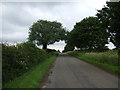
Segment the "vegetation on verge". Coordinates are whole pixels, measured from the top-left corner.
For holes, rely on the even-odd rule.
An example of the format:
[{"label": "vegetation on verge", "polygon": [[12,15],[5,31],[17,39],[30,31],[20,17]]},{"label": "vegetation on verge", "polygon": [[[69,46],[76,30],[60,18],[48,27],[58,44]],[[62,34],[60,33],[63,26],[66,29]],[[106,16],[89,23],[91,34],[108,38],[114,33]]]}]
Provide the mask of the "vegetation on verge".
[{"label": "vegetation on verge", "polygon": [[116,74],[119,74],[120,76],[120,69],[119,71],[120,66],[119,65],[120,61],[118,59],[118,51],[117,50],[113,50],[113,51],[99,52],[100,53],[96,52],[86,52],[74,51],[68,52],[68,54],[75,57],[81,59],[79,60],[83,60],[95,65],[107,70],[112,72]]},{"label": "vegetation on verge", "polygon": [[3,88],[38,88],[41,83],[41,82],[43,79],[43,78],[51,65],[56,59],[56,58],[55,54],[54,56],[49,56],[51,57],[45,60],[45,61],[39,64],[34,67],[31,67],[33,68],[29,71],[25,73],[21,76],[13,80],[13,81],[6,84],[5,85]]},{"label": "vegetation on verge", "polygon": [[4,86],[7,82],[11,83],[14,79],[22,75],[26,72],[30,70],[31,70],[31,68],[46,61],[46,59],[50,57],[52,55],[56,55],[59,53],[52,50],[43,50],[36,47],[35,44],[34,44],[31,42],[25,42],[20,44],[19,44],[16,46],[8,46],[4,44],[2,44],[2,51],[3,49],[2,54],[2,82],[3,88]]}]

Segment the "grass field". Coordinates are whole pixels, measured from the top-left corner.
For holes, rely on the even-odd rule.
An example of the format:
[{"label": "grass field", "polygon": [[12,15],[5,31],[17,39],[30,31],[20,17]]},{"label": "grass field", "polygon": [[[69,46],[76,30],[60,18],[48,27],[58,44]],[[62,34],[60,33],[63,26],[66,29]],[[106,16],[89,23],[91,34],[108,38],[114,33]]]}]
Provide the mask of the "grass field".
[{"label": "grass field", "polygon": [[114,51],[101,52],[97,53],[99,52],[92,52],[88,53],[75,51],[69,52],[67,53],[75,57],[90,63],[102,68],[111,72],[116,73],[114,74],[119,74],[120,76],[120,72],[119,68],[120,70],[118,56],[117,50],[112,50]]},{"label": "grass field", "polygon": [[5,85],[3,88],[38,88],[41,83],[41,81],[42,81],[44,76],[51,65],[56,59],[56,56],[51,56],[50,58],[46,60],[42,63],[41,63],[38,65],[34,67],[29,71],[27,72],[23,75],[15,79],[13,79],[15,80],[6,84]]}]

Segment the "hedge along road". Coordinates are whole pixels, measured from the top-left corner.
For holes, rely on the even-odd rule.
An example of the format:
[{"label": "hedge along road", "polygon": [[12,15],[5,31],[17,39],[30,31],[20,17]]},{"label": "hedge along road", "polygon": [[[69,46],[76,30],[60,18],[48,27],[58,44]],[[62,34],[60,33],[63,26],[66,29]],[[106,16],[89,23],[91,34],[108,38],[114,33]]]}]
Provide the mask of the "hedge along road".
[{"label": "hedge along road", "polygon": [[94,66],[83,61],[77,59],[73,57],[66,54],[60,54],[57,59],[55,63],[54,62],[54,66],[52,70],[51,68],[52,73],[51,74],[48,78],[46,82],[43,84],[42,88],[118,88],[118,79],[117,77],[110,74],[109,73],[102,70]]}]

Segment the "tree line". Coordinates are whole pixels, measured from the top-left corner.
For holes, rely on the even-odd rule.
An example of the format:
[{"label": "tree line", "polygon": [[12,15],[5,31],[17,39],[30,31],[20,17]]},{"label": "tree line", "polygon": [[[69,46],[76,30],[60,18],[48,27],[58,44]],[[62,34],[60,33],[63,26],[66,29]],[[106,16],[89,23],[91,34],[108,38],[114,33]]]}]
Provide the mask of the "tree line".
[{"label": "tree line", "polygon": [[67,51],[71,51],[75,49],[75,46],[78,50],[95,51],[103,51],[108,50],[108,46],[104,46],[110,42],[112,42],[116,48],[120,48],[120,16],[120,2],[106,2],[107,5],[102,8],[101,10],[97,10],[97,12],[96,16],[92,17],[87,17],[85,18],[79,22],[77,22],[73,29],[70,32],[65,29],[60,22],[55,21],[39,20],[33,24],[30,28],[29,35],[29,40],[38,45],[43,45],[43,49],[47,49],[47,45],[52,44],[57,41],[57,42],[60,40],[65,40],[66,44],[65,49],[64,47],[64,52]]},{"label": "tree line", "polygon": [[105,45],[109,43],[110,42],[112,42],[116,48],[116,49],[120,48],[120,8],[120,2],[106,2],[107,5],[102,8],[101,10],[97,10],[97,13],[95,17],[87,17],[82,20],[79,22],[77,22],[72,31],[68,33],[66,43],[68,44],[65,47],[64,52],[66,51],[70,51],[74,50],[75,47],[79,49],[79,50],[94,51],[104,51],[108,49]]}]

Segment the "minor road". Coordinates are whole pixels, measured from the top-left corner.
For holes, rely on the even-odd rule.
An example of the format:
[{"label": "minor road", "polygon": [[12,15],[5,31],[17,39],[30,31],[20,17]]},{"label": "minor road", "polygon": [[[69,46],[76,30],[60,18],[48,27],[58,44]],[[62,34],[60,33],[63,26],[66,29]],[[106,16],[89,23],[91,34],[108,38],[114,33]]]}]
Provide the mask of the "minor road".
[{"label": "minor road", "polygon": [[117,77],[110,74],[109,73],[102,70],[94,66],[83,61],[77,59],[73,57],[66,54],[60,54],[57,59],[52,70],[52,74],[49,76],[48,80],[45,85],[46,88],[118,88],[118,79]]}]

